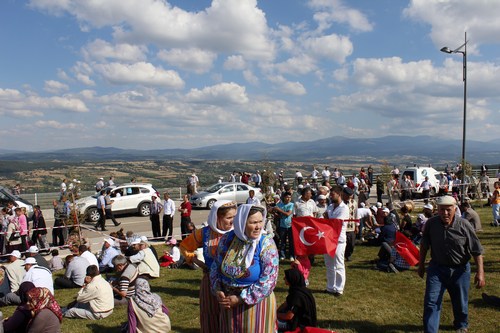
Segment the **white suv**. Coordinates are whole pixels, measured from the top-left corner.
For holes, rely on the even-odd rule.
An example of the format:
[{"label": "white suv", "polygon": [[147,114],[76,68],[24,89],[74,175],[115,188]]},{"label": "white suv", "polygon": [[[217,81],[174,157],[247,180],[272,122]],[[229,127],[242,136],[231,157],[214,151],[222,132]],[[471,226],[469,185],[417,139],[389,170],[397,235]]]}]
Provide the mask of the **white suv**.
[{"label": "white suv", "polygon": [[[157,190],[150,183],[127,183],[115,187],[109,188],[111,190],[110,195],[113,201],[112,210],[114,214],[137,213],[142,216],[150,216],[150,210],[151,198],[153,194],[159,199],[161,199]],[[98,193],[94,195],[79,199],[76,203],[80,214],[84,216],[84,219],[95,224],[99,219],[100,213],[97,207],[97,201]]]}]

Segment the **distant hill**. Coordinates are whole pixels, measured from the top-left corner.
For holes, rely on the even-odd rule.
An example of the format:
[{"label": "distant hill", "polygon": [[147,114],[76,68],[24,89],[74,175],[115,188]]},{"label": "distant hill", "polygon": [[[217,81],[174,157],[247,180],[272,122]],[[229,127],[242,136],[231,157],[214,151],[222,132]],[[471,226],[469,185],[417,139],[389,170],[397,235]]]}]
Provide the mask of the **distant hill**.
[{"label": "distant hill", "polygon": [[[125,149],[110,147],[90,147],[66,149],[42,152],[25,152],[0,150],[0,159],[5,160],[48,161],[66,161],[71,162],[82,161],[126,160],[130,161],[145,160],[261,160],[278,161],[334,161],[338,162],[361,161],[376,161],[385,160],[391,163],[428,163],[437,164],[460,160],[462,141],[445,139],[428,136],[388,136],[376,138],[349,138],[337,136],[329,138],[305,142],[286,142],[274,144],[268,144],[260,142],[234,143],[189,149],[163,149],[147,150]],[[497,142],[466,141],[466,157],[473,164],[483,163],[490,164],[500,163],[500,147]]]}]

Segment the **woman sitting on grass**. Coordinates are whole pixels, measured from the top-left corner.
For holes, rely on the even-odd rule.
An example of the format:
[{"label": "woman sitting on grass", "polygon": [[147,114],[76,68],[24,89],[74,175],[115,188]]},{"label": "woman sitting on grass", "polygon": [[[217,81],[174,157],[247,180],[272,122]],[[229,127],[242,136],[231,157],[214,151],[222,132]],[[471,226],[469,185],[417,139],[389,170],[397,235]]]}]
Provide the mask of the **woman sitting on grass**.
[{"label": "woman sitting on grass", "polygon": [[128,306],[128,322],[121,331],[124,333],[167,333],[171,331],[171,323],[168,315],[169,313],[168,309],[163,305],[162,300],[159,295],[151,292],[149,282],[142,278],[137,278],[135,286],[135,294],[130,298]]},{"label": "woman sitting on grass", "polygon": [[285,282],[289,287],[288,295],[285,302],[277,309],[278,328],[279,332],[292,331],[298,327],[302,328],[307,327],[316,327],[317,321],[315,300],[310,290],[306,287],[304,278],[300,271],[293,268],[285,271]]},{"label": "woman sitting on grass", "polygon": [[8,317],[3,323],[3,330],[5,333],[16,332],[25,332],[28,324],[31,319],[31,312],[27,304],[27,293],[31,290],[35,288],[35,286],[32,282],[26,281],[21,284],[17,292],[21,300],[21,304],[17,307],[12,316]]}]

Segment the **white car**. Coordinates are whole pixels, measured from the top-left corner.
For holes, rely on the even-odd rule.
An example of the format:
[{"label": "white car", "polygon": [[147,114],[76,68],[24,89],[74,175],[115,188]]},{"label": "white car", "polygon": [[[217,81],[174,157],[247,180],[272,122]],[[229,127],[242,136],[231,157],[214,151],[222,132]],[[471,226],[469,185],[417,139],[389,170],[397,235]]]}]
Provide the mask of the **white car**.
[{"label": "white car", "polygon": [[[110,198],[114,201],[112,205],[113,214],[137,213],[142,216],[150,216],[150,210],[151,198],[153,194],[159,199],[161,199],[159,193],[151,184],[145,183],[127,183],[111,188]],[[84,216],[84,219],[95,224],[99,219],[100,213],[97,207],[97,200],[98,194],[90,196],[77,200],[76,204],[80,214]]]},{"label": "white car", "polygon": [[250,190],[255,190],[255,197],[262,201],[263,195],[260,188],[255,188],[244,183],[222,182],[223,183],[218,183],[211,186],[205,191],[200,192],[191,196],[190,202],[193,207],[205,207],[210,209],[217,200],[231,200],[240,203],[245,203],[249,195]]},{"label": "white car", "polygon": [[28,201],[18,196],[14,195],[6,188],[2,186],[0,186],[0,209],[7,206],[8,201],[12,201],[15,203],[15,207],[22,207],[26,208],[28,219],[31,219],[33,214],[33,205]]}]

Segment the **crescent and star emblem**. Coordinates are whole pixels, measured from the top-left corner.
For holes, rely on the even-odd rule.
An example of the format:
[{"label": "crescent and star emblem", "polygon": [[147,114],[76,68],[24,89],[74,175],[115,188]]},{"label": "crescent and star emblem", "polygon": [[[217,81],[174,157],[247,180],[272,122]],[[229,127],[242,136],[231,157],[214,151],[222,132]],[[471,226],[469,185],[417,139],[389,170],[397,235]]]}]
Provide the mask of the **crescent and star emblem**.
[{"label": "crescent and star emblem", "polygon": [[302,228],[299,234],[299,238],[303,244],[304,244],[307,246],[311,246],[315,244],[318,240],[324,237],[324,232],[317,230],[319,232],[315,235],[319,238],[314,242],[308,242],[305,238],[305,231],[309,229],[315,229],[309,226],[306,226]]}]

